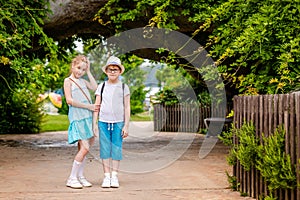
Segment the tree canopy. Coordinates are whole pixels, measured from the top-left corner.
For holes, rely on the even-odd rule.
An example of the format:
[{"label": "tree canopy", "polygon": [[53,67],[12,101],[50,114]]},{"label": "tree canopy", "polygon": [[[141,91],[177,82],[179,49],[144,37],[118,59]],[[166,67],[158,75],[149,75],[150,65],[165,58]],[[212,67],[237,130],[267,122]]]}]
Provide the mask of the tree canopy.
[{"label": "tree canopy", "polygon": [[[299,0],[288,0],[284,1],[272,0],[263,1],[253,0],[246,1],[236,0],[201,0],[193,1],[181,0],[175,1],[155,0],[151,1],[143,0],[127,0],[121,1],[115,0],[99,1],[93,4],[88,2],[82,6],[81,10],[87,9],[92,11],[87,5],[93,5],[95,9],[87,15],[76,20],[75,12],[68,8],[67,14],[74,13],[69,31],[75,31],[75,25],[80,29],[79,36],[84,31],[95,36],[98,33],[108,37],[123,31],[138,27],[151,27],[166,28],[184,33],[199,42],[209,53],[215,61],[226,85],[227,90],[230,96],[237,94],[261,94],[284,93],[299,89],[299,66]],[[135,54],[145,58],[158,60],[162,57],[150,49],[145,49],[134,52]],[[182,68],[188,69],[195,78],[201,79],[197,74],[197,70],[192,71],[183,59],[178,58]],[[46,30],[55,28],[50,21],[45,26]],[[82,20],[92,28],[87,29],[86,26],[82,26]],[[56,31],[53,37],[60,38]],[[54,22],[58,22],[58,18],[52,17]],[[63,27],[70,27],[65,25],[59,27],[60,31]],[[73,0],[73,5],[77,2]],[[68,7],[64,4],[63,8]]]},{"label": "tree canopy", "polygon": [[[152,27],[163,28],[181,32],[187,35],[201,44],[213,59],[224,81],[228,97],[239,94],[263,94],[286,93],[299,89],[299,63],[300,53],[299,42],[300,22],[299,18],[300,10],[300,0],[267,0],[263,1],[253,0],[244,1],[238,0],[180,0],[176,1],[164,0],[100,0],[96,1],[88,0],[83,2],[78,0],[63,1],[27,0],[0,0],[0,54],[0,74],[1,90],[0,101],[1,119],[0,126],[5,127],[17,127],[25,132],[35,132],[38,128],[38,124],[32,129],[25,128],[27,123],[39,124],[38,118],[30,114],[40,112],[35,102],[36,95],[47,88],[57,89],[58,80],[65,72],[67,62],[73,53],[75,40],[81,39],[84,43],[90,39],[97,39],[106,38],[126,30],[139,27]],[[142,49],[132,53],[144,58],[158,60],[162,57],[168,56],[172,64],[177,63],[176,67],[184,69],[200,82],[206,81],[214,78],[209,76],[201,76],[199,72],[207,70],[194,68],[184,59],[175,54],[151,49]],[[25,120],[19,125],[20,117]]]},{"label": "tree canopy", "polygon": [[[187,0],[171,1],[159,0],[151,1],[123,1],[111,0],[97,13],[96,18],[102,24],[109,24],[113,23],[118,31],[123,31],[126,27],[126,22],[138,20],[142,17],[147,17],[148,21],[147,26],[153,26],[161,28],[168,28],[174,30],[184,30],[184,26],[179,19],[182,17],[188,19],[189,23],[193,22],[194,26],[189,35],[199,42],[207,50],[214,60],[226,84],[231,88],[238,89],[234,94],[263,94],[286,93],[299,88],[299,59],[300,57],[299,38],[300,25],[299,21],[300,7],[299,0],[293,1],[291,0],[287,1],[269,0],[265,1],[251,0],[247,1],[235,0],[185,1]],[[107,21],[102,20],[103,14],[109,15],[110,19]]]}]

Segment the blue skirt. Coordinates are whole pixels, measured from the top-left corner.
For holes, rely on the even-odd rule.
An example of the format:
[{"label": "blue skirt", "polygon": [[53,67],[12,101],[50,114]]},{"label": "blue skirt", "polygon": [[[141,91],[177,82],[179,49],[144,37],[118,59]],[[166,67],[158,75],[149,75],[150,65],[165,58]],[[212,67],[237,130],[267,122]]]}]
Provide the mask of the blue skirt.
[{"label": "blue skirt", "polygon": [[75,120],[70,123],[68,131],[68,143],[71,144],[78,142],[78,140],[87,140],[93,137],[92,122],[92,117],[83,119],[79,120]]}]

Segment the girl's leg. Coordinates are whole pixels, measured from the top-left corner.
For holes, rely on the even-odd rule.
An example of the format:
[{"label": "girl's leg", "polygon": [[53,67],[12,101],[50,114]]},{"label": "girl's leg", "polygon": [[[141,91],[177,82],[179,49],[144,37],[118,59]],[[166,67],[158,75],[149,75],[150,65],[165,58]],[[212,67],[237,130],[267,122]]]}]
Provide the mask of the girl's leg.
[{"label": "girl's leg", "polygon": [[85,165],[86,163],[86,156],[89,151],[89,145],[88,141],[84,140],[85,141],[80,140],[82,141],[79,141],[79,151],[76,156],[75,159],[81,160],[81,163],[77,172],[77,177],[79,181],[83,186],[87,187],[91,187],[92,185],[91,183],[87,181],[83,174]]},{"label": "girl's leg", "polygon": [[84,145],[82,145],[82,141],[80,141],[82,140],[78,141],[78,148],[79,150],[76,155],[74,160],[70,176],[70,179],[77,179],[80,168],[85,157],[88,152],[88,149],[84,148]]},{"label": "girl's leg", "polygon": [[89,150],[89,148],[87,144],[86,143],[88,142],[83,143],[85,142],[81,140],[78,141],[79,146],[79,150],[75,157],[75,160],[79,162],[82,162],[87,154],[88,154]]},{"label": "girl's leg", "polygon": [[79,151],[77,153],[73,162],[71,173],[68,180],[66,185],[69,187],[74,188],[82,188],[82,184],[79,182],[78,177],[78,173],[82,164],[84,158],[88,152],[88,148],[87,150],[82,143],[81,139],[79,142],[78,140],[78,147]]},{"label": "girl's leg", "polygon": [[69,179],[77,179],[78,172],[81,164],[82,163],[75,160],[73,162],[72,169],[70,174]]},{"label": "girl's leg", "polygon": [[86,158],[85,156],[79,168],[78,173],[78,177],[84,177],[84,170],[86,163]]}]

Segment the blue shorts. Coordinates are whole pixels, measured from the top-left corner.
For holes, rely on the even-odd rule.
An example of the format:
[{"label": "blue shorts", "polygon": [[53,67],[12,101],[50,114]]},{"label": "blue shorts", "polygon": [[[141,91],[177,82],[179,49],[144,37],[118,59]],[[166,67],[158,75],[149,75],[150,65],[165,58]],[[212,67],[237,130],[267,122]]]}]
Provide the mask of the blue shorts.
[{"label": "blue shorts", "polygon": [[99,126],[99,130],[100,154],[100,158],[103,159],[107,159],[111,158],[114,160],[122,160],[122,144],[123,140],[122,135],[122,129],[124,125],[124,122],[112,123],[108,123],[99,121],[98,126]]}]

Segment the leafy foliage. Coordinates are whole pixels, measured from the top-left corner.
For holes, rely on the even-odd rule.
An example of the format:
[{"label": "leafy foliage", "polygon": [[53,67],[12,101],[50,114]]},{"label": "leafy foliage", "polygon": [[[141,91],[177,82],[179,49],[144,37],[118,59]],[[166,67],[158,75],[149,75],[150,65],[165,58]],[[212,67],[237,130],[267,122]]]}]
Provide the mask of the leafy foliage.
[{"label": "leafy foliage", "polygon": [[[216,62],[220,73],[228,86],[237,89],[234,94],[263,94],[286,93],[296,89],[300,89],[299,79],[300,45],[300,39],[299,34],[300,24],[298,18],[300,11],[299,1],[285,1],[271,0],[263,1],[251,0],[247,1],[237,0],[215,0],[203,1],[205,0],[189,1],[185,0],[173,1],[154,0],[152,1],[142,0],[128,1],[110,0],[98,13],[95,18],[102,24],[113,24],[119,32],[125,30],[124,23],[136,20],[146,17],[150,20],[144,26],[179,30],[183,29],[185,24],[181,24],[180,16],[186,16],[195,30],[190,36],[202,44]],[[103,14],[109,15],[110,19],[107,22],[102,19]],[[210,80],[209,73],[204,79]],[[181,67],[189,64],[180,63]]]},{"label": "leafy foliage", "polygon": [[249,124],[245,123],[244,123],[241,129],[235,129],[234,131],[234,135],[236,135],[239,139],[239,143],[237,146],[237,153],[236,155],[242,166],[248,171],[256,164],[255,162],[257,155],[257,151],[258,139],[256,138],[254,125],[250,123]]},{"label": "leafy foliage", "polygon": [[[249,170],[253,168],[258,169],[263,177],[264,177],[268,184],[268,188],[271,192],[277,189],[292,189],[297,186],[296,179],[296,171],[295,165],[292,165],[290,155],[285,153],[285,132],[283,127],[278,127],[273,134],[267,137],[262,134],[263,141],[261,142],[255,136],[255,127],[252,122],[245,122],[240,129],[234,127],[234,125],[230,131],[224,133],[223,136],[218,137],[224,142],[224,144],[232,147],[228,156],[227,160],[230,165],[235,165],[237,160],[238,160],[245,170]],[[238,143],[238,144],[233,143],[234,136]],[[267,197],[272,199],[272,196]]]},{"label": "leafy foliage", "polygon": [[272,0],[263,2],[253,0],[249,1],[228,1],[222,4],[212,12],[212,16],[205,20],[204,24],[200,28],[200,30],[206,30],[214,26],[213,32],[209,37],[209,43],[211,46],[211,55],[216,59],[220,70],[223,74],[225,79],[230,81],[239,89],[239,93],[253,94],[280,93],[288,92],[299,87],[298,81],[299,77],[299,46],[299,24],[296,17],[300,12],[299,2],[295,1],[278,1]]},{"label": "leafy foliage", "polygon": [[296,187],[296,179],[295,166],[291,162],[290,155],[285,154],[285,147],[284,143],[285,139],[285,130],[281,127],[276,130],[274,134],[267,137],[263,136],[263,145],[259,146],[257,165],[256,164],[257,169],[261,172],[262,176],[265,177],[268,183],[268,188],[271,190],[280,189],[278,188],[288,189],[292,189]]},{"label": "leafy foliage", "polygon": [[[0,81],[0,85],[2,93],[0,96],[1,124],[1,132],[10,133],[35,133],[39,131],[40,127],[40,123],[42,116],[40,105],[36,103],[36,99],[39,93],[47,88],[47,84],[58,77],[54,69],[49,67],[45,67],[44,62],[46,58],[51,59],[51,55],[55,55],[57,48],[52,39],[46,36],[42,29],[43,21],[49,11],[47,8],[47,2],[40,0],[31,1],[11,0],[6,1],[1,0],[0,17]],[[32,50],[39,44],[41,48],[38,52]]]},{"label": "leafy foliage", "polygon": [[[263,94],[286,93],[300,88],[299,76],[300,46],[299,30],[300,26],[298,18],[300,11],[299,0],[293,1],[285,1],[271,0],[263,1],[251,0],[247,1],[235,0],[199,0],[195,1],[180,0],[176,1],[162,0],[123,0],[108,0],[106,5],[100,9],[94,19],[103,25],[113,25],[117,33],[128,29],[128,22],[139,20],[142,26],[163,28],[181,31],[188,25],[195,30],[189,33],[191,37],[200,43],[214,60],[218,70],[222,75],[226,87],[232,90],[230,95],[241,94]],[[0,0],[0,72],[1,91],[6,95],[0,96],[1,107],[21,89],[26,88],[31,95],[35,96],[49,88],[54,88],[60,83],[60,79],[65,73],[58,60],[69,56],[66,50],[67,46],[75,40],[76,36],[56,43],[43,32],[42,25],[49,12],[49,2],[42,0]],[[199,81],[193,87],[198,94],[204,91],[204,84],[199,82],[205,82],[215,78],[215,74],[203,68],[204,77],[198,78],[198,69],[193,68],[189,63],[183,62],[173,53],[167,54],[167,60],[187,70]],[[11,100],[9,106],[14,107],[13,102]],[[22,98],[18,104],[23,105]],[[81,36],[87,38],[89,34]],[[47,66],[43,63],[52,63]]]},{"label": "leafy foliage", "polygon": [[[224,143],[225,145],[230,146],[232,147],[229,154],[227,158],[228,164],[232,165],[236,164],[236,160],[239,160],[240,164],[244,167],[244,169],[248,171],[253,167],[255,166],[257,158],[257,147],[259,143],[259,141],[256,137],[255,132],[255,128],[252,122],[248,123],[244,123],[241,128],[237,128],[232,125],[232,128],[227,132],[225,132],[221,135],[219,137]],[[233,142],[234,137],[238,142],[238,144],[233,143]]]},{"label": "leafy foliage", "polygon": [[28,89],[24,88],[15,92],[11,95],[5,96],[4,98],[4,94],[0,95],[3,100],[0,105],[0,110],[2,111],[0,115],[1,120],[0,121],[0,134],[7,133],[35,133],[39,132],[40,128],[40,124],[42,120],[43,115],[40,109],[40,104],[36,103],[36,99]]}]

